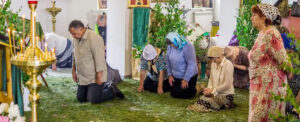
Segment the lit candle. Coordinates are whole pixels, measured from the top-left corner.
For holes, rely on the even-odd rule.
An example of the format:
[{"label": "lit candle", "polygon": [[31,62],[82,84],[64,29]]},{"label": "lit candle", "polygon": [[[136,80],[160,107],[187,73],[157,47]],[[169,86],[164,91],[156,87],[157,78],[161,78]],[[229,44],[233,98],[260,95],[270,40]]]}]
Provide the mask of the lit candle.
[{"label": "lit candle", "polygon": [[11,40],[11,36],[10,32],[11,32],[9,28],[7,30],[9,40],[9,44],[11,52],[11,56],[13,54]]},{"label": "lit candle", "polygon": [[48,47],[47,41],[44,46],[46,47],[44,49],[46,50],[43,52],[47,53],[47,45]]},{"label": "lit candle", "polygon": [[22,16],[23,24],[23,34],[22,32],[23,36],[23,40],[25,40],[25,15]]},{"label": "lit candle", "polygon": [[55,56],[55,51],[54,47],[51,51],[51,58],[54,58]]},{"label": "lit candle", "polygon": [[37,45],[39,41],[39,37],[37,36],[35,41],[34,43],[35,47]]},{"label": "lit candle", "polygon": [[20,51],[22,55],[23,53],[23,39],[20,39]]},{"label": "lit candle", "polygon": [[14,55],[16,52],[16,47],[15,36],[15,32],[17,31],[13,30],[12,33],[12,39],[14,51]]}]

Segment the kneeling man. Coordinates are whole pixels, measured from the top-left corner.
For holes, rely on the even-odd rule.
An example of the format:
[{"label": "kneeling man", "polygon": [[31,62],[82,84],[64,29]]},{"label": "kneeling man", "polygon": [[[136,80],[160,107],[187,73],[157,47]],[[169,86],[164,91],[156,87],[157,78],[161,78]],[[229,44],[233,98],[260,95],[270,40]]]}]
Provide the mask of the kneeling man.
[{"label": "kneeling man", "polygon": [[79,102],[86,102],[88,101],[94,104],[102,102],[116,97],[125,98],[121,91],[117,88],[115,84],[111,82],[111,79],[107,79],[107,69],[104,50],[105,50],[104,45],[103,39],[96,33],[92,31],[85,28],[82,22],[77,20],[75,20],[70,23],[69,27],[69,31],[74,39],[73,44],[74,42],[74,58],[72,72],[73,80],[78,83],[77,98]]}]

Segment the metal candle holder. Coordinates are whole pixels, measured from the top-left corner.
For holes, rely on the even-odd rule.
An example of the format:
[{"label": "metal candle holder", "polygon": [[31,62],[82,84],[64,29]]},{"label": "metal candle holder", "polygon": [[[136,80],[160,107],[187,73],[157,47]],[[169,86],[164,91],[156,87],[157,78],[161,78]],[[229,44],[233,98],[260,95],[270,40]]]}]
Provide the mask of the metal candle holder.
[{"label": "metal candle holder", "polygon": [[38,102],[40,98],[40,95],[38,94],[39,88],[40,90],[41,83],[37,78],[37,76],[41,74],[44,70],[45,69],[51,65],[56,59],[54,51],[47,51],[43,52],[37,45],[36,34],[36,25],[35,27],[36,19],[36,15],[35,10],[37,6],[38,1],[36,0],[29,0],[28,3],[29,7],[31,11],[30,28],[30,46],[17,54],[17,55],[12,56],[11,61],[11,62],[22,70],[28,75],[30,76],[30,80],[26,83],[30,91],[30,94],[29,99],[31,103],[32,113],[32,122],[36,122],[38,121],[37,117],[38,113],[37,110]]}]

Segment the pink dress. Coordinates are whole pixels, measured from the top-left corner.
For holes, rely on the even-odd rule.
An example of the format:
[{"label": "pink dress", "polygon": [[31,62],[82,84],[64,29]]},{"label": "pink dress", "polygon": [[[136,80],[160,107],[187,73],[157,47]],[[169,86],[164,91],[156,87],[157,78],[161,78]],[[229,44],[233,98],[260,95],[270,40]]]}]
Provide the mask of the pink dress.
[{"label": "pink dress", "polygon": [[265,122],[272,121],[272,119],[268,117],[270,113],[275,115],[278,110],[284,114],[285,108],[285,103],[277,101],[271,100],[272,94],[286,96],[286,87],[283,86],[283,83],[287,84],[287,78],[285,73],[279,67],[283,62],[287,62],[287,55],[285,50],[283,44],[282,38],[278,30],[274,27],[264,33],[259,34],[253,47],[248,56],[250,63],[249,69],[250,81],[249,113],[248,120],[250,122]]}]

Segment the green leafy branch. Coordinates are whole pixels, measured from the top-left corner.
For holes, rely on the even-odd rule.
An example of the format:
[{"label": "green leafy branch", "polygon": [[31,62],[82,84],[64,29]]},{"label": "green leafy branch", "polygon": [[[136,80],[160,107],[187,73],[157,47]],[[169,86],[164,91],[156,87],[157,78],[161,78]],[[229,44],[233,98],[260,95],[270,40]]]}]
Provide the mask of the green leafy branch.
[{"label": "green leafy branch", "polygon": [[240,39],[239,45],[248,48],[250,51],[254,43],[258,33],[258,32],[259,31],[252,27],[251,16],[252,16],[251,12],[251,8],[252,6],[257,4],[261,2],[258,0],[245,0],[243,1],[243,5],[239,10],[239,17],[237,17],[237,22],[235,35],[236,34],[239,41]]},{"label": "green leafy branch", "polygon": [[142,52],[143,52],[143,48],[140,46],[135,45],[133,46],[133,50],[132,54],[133,58],[137,59],[141,58]]},{"label": "green leafy branch", "polygon": [[[284,70],[292,73],[295,75],[300,75],[300,65],[299,60],[300,50],[300,39],[296,40],[295,35],[289,32],[288,37],[292,40],[291,45],[293,48],[294,46],[294,51],[288,53],[288,61],[292,63],[294,66],[294,68],[290,67],[289,63],[283,64],[282,67]],[[284,102],[289,102],[294,108],[295,112],[300,113],[300,104],[298,101],[297,103],[296,97],[293,93],[291,88],[286,84],[283,85],[287,87],[286,96],[277,96],[273,94],[273,100]],[[297,121],[299,122],[300,120],[299,120],[295,117],[291,115],[285,115],[277,110],[277,114],[273,115],[270,115],[271,118],[276,121],[284,121],[282,122],[289,121]]]},{"label": "green leafy branch", "polygon": [[[13,30],[17,32],[14,35],[15,40],[18,40],[22,38],[22,33],[21,33],[23,30],[23,25],[22,20],[18,15],[21,10],[20,8],[18,11],[14,12],[11,10],[9,10],[9,9],[11,5],[11,0],[7,0],[1,7],[0,5],[0,35],[6,35],[7,33],[7,29],[10,28],[15,29]],[[19,41],[16,41],[16,45],[19,45]],[[25,29],[28,30],[29,30],[29,28]]]},{"label": "green leafy branch", "polygon": [[[165,3],[165,7],[162,7],[162,3],[158,2],[157,3],[152,10],[150,30],[149,28],[149,44],[153,45],[155,47],[163,49],[161,50],[166,50],[167,46],[165,39],[166,35],[170,32],[177,32],[181,35],[186,36],[190,35],[193,31],[187,31],[186,26],[186,22],[180,17],[183,15],[183,11],[179,8],[179,0],[169,0],[169,1]],[[166,10],[166,14],[163,13],[163,10]]]}]

